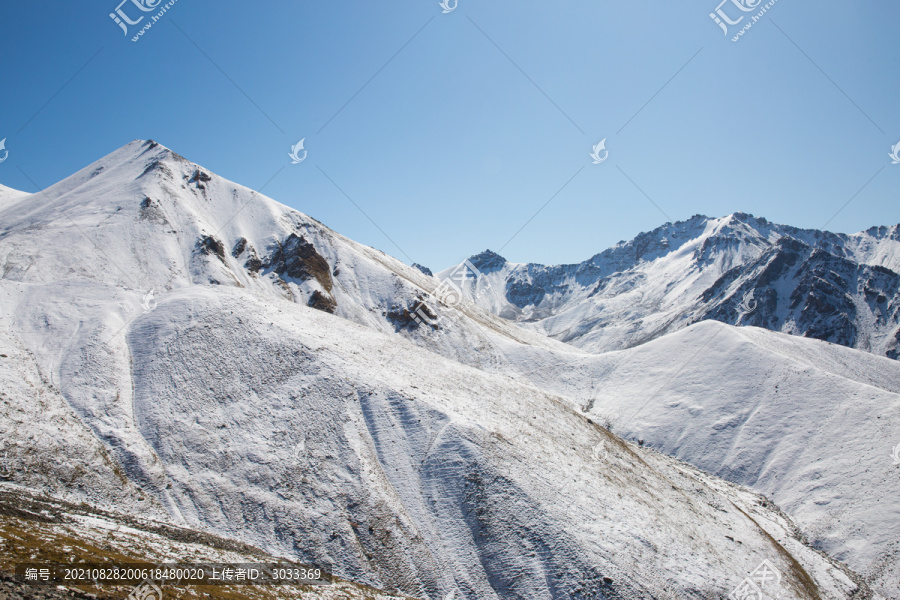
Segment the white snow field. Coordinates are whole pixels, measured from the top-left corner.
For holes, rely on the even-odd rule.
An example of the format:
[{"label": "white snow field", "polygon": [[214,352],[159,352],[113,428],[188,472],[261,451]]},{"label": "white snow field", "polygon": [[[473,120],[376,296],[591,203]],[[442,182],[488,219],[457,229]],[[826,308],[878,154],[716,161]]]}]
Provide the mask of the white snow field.
[{"label": "white snow field", "polygon": [[[520,328],[466,301],[446,307],[429,297],[439,280],[333,232],[313,219],[206,171],[154,142],[135,141],[43,192],[29,195],[0,189],[0,436],[9,484],[242,540],[275,555],[330,565],[340,577],[421,598],[447,599],[725,598],[765,561],[781,575],[771,598],[896,598],[897,513],[888,500],[897,489],[888,436],[896,429],[900,380],[893,362],[860,352],[758,330],[706,322],[626,351],[594,355]],[[654,450],[625,442],[600,427],[606,417],[623,437],[642,437]],[[419,325],[409,316],[423,300],[437,318]],[[721,477],[770,495],[800,527],[762,497]],[[803,545],[801,533],[825,552]],[[848,562],[866,581],[834,560]]]}]

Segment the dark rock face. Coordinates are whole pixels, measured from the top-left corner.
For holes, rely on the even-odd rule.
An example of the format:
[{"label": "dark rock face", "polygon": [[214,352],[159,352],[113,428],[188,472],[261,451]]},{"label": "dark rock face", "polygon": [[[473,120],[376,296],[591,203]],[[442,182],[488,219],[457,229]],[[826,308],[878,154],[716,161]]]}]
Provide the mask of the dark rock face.
[{"label": "dark rock face", "polygon": [[470,258],[470,261],[480,272],[485,274],[496,271],[503,268],[507,262],[505,258],[490,250],[485,250],[485,251]]},{"label": "dark rock face", "polygon": [[519,308],[523,308],[530,305],[537,305],[542,302],[546,294],[546,290],[539,285],[532,282],[520,281],[508,281],[506,297],[508,301]]},{"label": "dark rock face", "polygon": [[415,263],[411,266],[417,269],[424,274],[429,276],[433,276],[433,272],[427,267],[424,266],[417,263]]},{"label": "dark rock face", "polygon": [[248,241],[242,237],[236,243],[232,251],[232,256],[237,259],[244,251],[248,245]]},{"label": "dark rock face", "polygon": [[198,189],[202,190],[206,190],[204,183],[212,180],[211,176],[199,169],[197,169],[192,176],[189,181],[189,183],[195,183]]},{"label": "dark rock face", "polygon": [[418,329],[423,323],[429,326],[434,330],[440,329],[438,322],[439,317],[435,311],[425,303],[423,298],[419,297],[415,302],[405,307],[394,306],[388,311],[383,314],[395,327],[397,331],[404,329],[413,330]]},{"label": "dark rock face", "polygon": [[207,235],[204,235],[198,242],[198,247],[201,253],[208,255],[212,254],[216,256],[224,262],[225,252],[225,248],[223,243],[215,237]]},{"label": "dark rock face", "polygon": [[278,242],[270,257],[264,262],[262,266],[273,271],[281,276],[285,276],[302,281],[316,279],[326,291],[331,292],[333,285],[330,266],[323,256],[318,253],[314,246],[303,237],[292,233],[285,240]]},{"label": "dark rock face", "polygon": [[254,251],[252,256],[248,258],[245,263],[245,267],[251,272],[255,274],[261,270],[263,262],[256,255]]},{"label": "dark rock face", "polygon": [[323,294],[319,290],[315,290],[310,297],[308,302],[308,306],[329,313],[334,314],[336,310],[337,304],[335,300],[329,295]]},{"label": "dark rock face", "polygon": [[567,265],[548,267],[536,265],[529,265],[525,273],[514,273],[507,280],[507,300],[519,308],[524,308],[528,306],[536,306],[542,303],[549,294],[565,295],[570,289],[569,282],[573,280],[578,281],[579,277],[583,277],[586,271],[593,271],[592,267],[581,268],[581,266]]},{"label": "dark rock face", "polygon": [[232,256],[239,259],[242,255],[246,255],[246,259],[244,265],[251,273],[255,274],[259,272],[262,267],[262,262],[258,256],[255,249],[246,239],[242,237],[236,243],[232,251]]},{"label": "dark rock face", "polygon": [[895,359],[900,359],[900,330],[898,330],[894,337],[894,344],[893,349],[889,350],[886,355],[890,358]]},{"label": "dark rock face", "polygon": [[857,265],[824,252],[815,251],[807,260],[796,275],[797,286],[791,295],[789,308],[795,310],[799,309],[800,313],[797,323],[806,336],[849,346],[853,345],[857,338],[857,328],[856,324],[857,310],[849,291],[848,281],[850,277],[857,279]]},{"label": "dark rock face", "polygon": [[[782,238],[754,263],[728,271],[699,297],[705,305],[699,318],[709,318],[732,324],[738,323],[766,328],[774,331],[793,330],[804,336],[865,350],[870,348],[860,346],[860,303],[868,305],[878,327],[897,328],[900,324],[900,275],[884,267],[860,264],[792,238]],[[752,290],[757,304],[754,311],[741,315],[740,301]],[[884,354],[897,359],[900,328]],[[737,293],[725,298],[726,290],[738,281],[743,281]],[[758,273],[755,277],[748,277],[748,272]]]}]

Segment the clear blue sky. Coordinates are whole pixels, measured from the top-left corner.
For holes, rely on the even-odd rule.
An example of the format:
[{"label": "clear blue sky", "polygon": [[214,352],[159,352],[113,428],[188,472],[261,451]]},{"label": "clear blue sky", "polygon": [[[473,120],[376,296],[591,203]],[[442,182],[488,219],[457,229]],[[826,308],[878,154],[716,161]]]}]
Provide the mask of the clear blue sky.
[{"label": "clear blue sky", "polygon": [[[741,210],[786,224],[848,232],[900,221],[900,165],[892,165],[888,153],[900,139],[900,3],[888,0],[864,2],[780,0],[735,44],[709,17],[719,0],[649,1],[574,0],[565,2],[459,0],[456,10],[444,15],[437,0],[346,1],[237,1],[179,0],[136,44],[108,17],[120,1],[5,2],[0,7],[0,32],[5,50],[0,65],[0,139],[5,137],[9,158],[0,165],[0,184],[35,191],[23,172],[44,188],[133,139],[150,137],[218,173],[305,212],[351,238],[438,270],[488,247],[517,262],[575,263],[642,231],[699,213],[718,216]],[[304,136],[307,160],[291,166],[289,148]],[[610,158],[594,166],[588,153],[604,137]],[[731,19],[756,12],[741,13],[730,0],[721,8]],[[129,0],[121,9],[134,20],[141,13]],[[373,225],[338,187],[378,225]]]}]

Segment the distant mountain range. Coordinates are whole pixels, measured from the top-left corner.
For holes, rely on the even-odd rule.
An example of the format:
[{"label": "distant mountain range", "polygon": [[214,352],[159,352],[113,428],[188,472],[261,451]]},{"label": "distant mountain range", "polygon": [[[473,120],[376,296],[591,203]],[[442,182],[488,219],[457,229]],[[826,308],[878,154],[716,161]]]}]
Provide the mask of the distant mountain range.
[{"label": "distant mountain range", "polygon": [[463,283],[468,297],[490,311],[527,328],[587,350],[597,352],[633,347],[700,321],[711,319],[735,325],[750,325],[800,336],[815,338],[896,359],[900,353],[900,227],[876,227],[851,235],[793,228],[739,212],[722,218],[696,216],[686,221],[670,223],[615,246],[579,264],[553,266],[511,263],[489,250],[468,259],[484,276]]}]

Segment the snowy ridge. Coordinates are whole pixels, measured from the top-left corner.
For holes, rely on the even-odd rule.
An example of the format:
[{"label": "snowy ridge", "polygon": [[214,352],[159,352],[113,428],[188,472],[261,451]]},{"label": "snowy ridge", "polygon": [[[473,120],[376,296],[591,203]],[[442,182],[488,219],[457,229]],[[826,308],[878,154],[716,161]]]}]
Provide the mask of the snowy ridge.
[{"label": "snowy ridge", "polygon": [[[552,266],[510,263],[490,250],[469,259],[484,274],[482,287],[489,285],[491,292],[477,295],[478,304],[497,314],[552,337],[591,351],[607,351],[635,346],[704,319],[714,319],[731,324],[752,325],[828,341],[893,358],[900,357],[900,226],[874,228],[850,236],[777,225],[741,212],[719,219],[696,216],[687,221],[668,224],[609,249],[580,264]],[[471,284],[464,289],[472,300],[477,299]]]},{"label": "snowy ridge", "polygon": [[30,194],[17,190],[4,186],[0,183],[0,203],[7,202],[14,202]]}]

